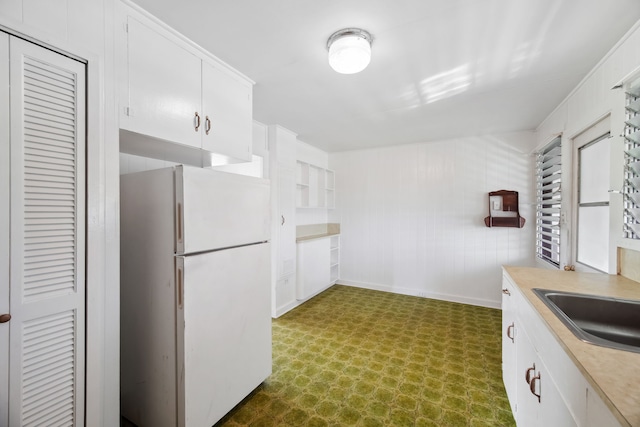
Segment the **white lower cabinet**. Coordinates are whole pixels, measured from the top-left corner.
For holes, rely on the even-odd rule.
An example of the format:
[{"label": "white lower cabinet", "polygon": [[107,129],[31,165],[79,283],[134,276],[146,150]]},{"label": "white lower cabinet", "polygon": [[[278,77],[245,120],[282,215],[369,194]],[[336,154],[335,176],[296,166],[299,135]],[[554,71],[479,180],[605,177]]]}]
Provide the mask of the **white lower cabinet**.
[{"label": "white lower cabinet", "polygon": [[589,426],[619,426],[619,423],[611,411],[607,407],[603,401],[598,395],[596,391],[589,385],[587,389],[586,418]]},{"label": "white lower cabinet", "polygon": [[522,329],[518,336],[516,355],[516,392],[517,400],[516,419],[518,426],[548,426],[568,427],[577,426],[570,411],[559,392],[548,369],[535,349],[525,332]]},{"label": "white lower cabinet", "polygon": [[514,417],[518,426],[570,427],[575,426],[598,427],[618,427],[619,423],[600,397],[589,384],[578,368],[548,329],[542,319],[506,273],[503,277],[503,290],[502,307],[503,311],[502,334],[503,379]]},{"label": "white lower cabinet", "polygon": [[511,407],[512,412],[516,414],[516,387],[517,383],[516,376],[516,343],[515,339],[516,335],[516,323],[515,300],[518,296],[514,292],[512,284],[507,279],[503,280],[502,317],[502,355],[503,361],[502,365],[503,379]]},{"label": "white lower cabinet", "polygon": [[297,287],[296,298],[299,300],[304,300],[318,293],[331,285],[330,270],[330,238],[321,238],[297,243]]},{"label": "white lower cabinet", "polygon": [[296,297],[299,301],[305,300],[315,295],[331,286],[338,280],[339,274],[339,234],[315,239],[297,242],[297,278],[296,282],[297,286]]}]

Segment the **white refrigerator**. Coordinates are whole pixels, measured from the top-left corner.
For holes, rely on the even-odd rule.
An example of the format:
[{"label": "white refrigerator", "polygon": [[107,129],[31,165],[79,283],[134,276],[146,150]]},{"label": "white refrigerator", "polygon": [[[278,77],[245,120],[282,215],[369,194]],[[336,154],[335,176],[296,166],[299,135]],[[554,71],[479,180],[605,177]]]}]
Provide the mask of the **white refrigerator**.
[{"label": "white refrigerator", "polygon": [[271,351],[269,209],[269,182],[264,179],[184,166],[121,175],[121,414],[138,426],[168,426],[201,427],[213,425],[271,374],[272,364]]}]

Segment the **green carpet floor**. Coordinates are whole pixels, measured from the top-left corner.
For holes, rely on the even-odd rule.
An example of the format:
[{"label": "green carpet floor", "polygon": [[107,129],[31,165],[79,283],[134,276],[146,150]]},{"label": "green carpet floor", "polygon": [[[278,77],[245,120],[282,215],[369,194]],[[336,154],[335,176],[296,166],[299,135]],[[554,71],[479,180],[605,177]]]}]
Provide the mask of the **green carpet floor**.
[{"label": "green carpet floor", "polygon": [[502,381],[501,370],[501,311],[492,309],[336,285],[273,322],[273,374],[245,400],[216,425],[219,426],[331,426],[515,426]]}]

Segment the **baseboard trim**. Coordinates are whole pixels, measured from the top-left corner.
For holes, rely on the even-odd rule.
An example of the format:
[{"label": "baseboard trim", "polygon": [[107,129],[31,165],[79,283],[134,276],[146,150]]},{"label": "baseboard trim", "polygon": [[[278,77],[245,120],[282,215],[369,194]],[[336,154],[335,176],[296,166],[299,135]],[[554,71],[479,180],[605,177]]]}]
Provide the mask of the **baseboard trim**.
[{"label": "baseboard trim", "polygon": [[424,291],[418,291],[411,288],[397,287],[386,285],[353,281],[339,279],[337,282],[338,285],[342,285],[360,288],[406,295],[440,300],[477,306],[497,309],[501,309],[501,301],[496,301],[476,298],[472,298],[449,294],[439,293]]},{"label": "baseboard trim", "polygon": [[301,304],[303,302],[295,300],[277,308],[275,314],[272,318],[277,318],[281,316],[290,311]]}]

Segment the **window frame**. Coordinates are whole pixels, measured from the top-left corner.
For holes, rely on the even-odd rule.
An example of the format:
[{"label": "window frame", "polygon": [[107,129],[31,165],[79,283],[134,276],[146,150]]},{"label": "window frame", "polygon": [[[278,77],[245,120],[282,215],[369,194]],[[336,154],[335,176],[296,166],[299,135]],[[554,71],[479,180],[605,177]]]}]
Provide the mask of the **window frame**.
[{"label": "window frame", "polygon": [[559,269],[561,260],[562,196],[562,136],[557,136],[537,152],[536,157],[536,258],[541,260]]}]

